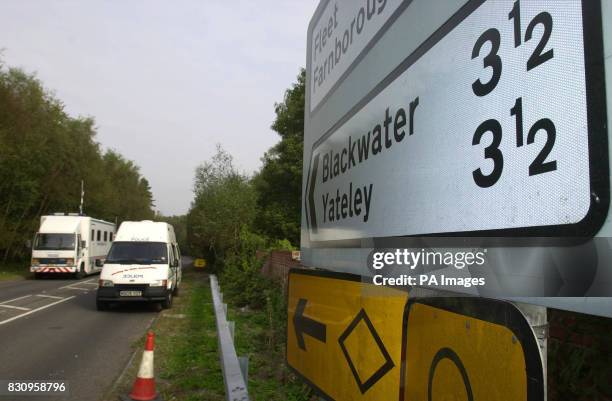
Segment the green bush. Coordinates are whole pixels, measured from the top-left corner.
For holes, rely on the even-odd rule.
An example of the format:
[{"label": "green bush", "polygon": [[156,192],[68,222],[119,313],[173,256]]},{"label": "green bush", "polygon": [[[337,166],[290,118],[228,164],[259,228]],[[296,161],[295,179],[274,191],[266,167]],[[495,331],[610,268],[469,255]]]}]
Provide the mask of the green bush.
[{"label": "green bush", "polygon": [[239,235],[239,240],[236,249],[228,253],[222,263],[221,281],[222,286],[229,296],[229,299],[237,306],[248,306],[252,308],[260,309],[265,306],[272,293],[279,291],[277,285],[270,279],[261,275],[260,271],[263,263],[263,260],[257,258],[256,254],[257,250],[266,248],[266,240],[262,236],[252,233],[247,228],[242,228]]},{"label": "green bush", "polygon": [[549,309],[549,321],[551,329],[554,333],[549,340],[548,369],[549,400],[553,401],[564,400],[593,401],[608,400],[612,399],[612,358],[612,338],[609,334],[612,330],[612,319],[553,309]]},{"label": "green bush", "polygon": [[271,245],[271,246],[268,247],[268,250],[286,250],[290,251],[297,250],[288,239],[284,239],[278,240],[273,241]]}]

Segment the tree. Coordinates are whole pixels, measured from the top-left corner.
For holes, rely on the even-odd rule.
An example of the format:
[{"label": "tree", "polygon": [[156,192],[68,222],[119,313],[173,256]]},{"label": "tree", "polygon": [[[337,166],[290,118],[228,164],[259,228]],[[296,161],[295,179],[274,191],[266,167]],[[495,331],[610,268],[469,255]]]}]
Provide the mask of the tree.
[{"label": "tree", "polygon": [[218,258],[222,258],[228,250],[238,247],[240,232],[242,228],[251,226],[255,213],[256,202],[255,193],[248,177],[235,169],[232,163],[232,157],[217,144],[217,152],[211,161],[206,162],[197,167],[194,185],[195,198],[187,216],[187,231],[188,241],[195,256],[206,256],[213,261]]},{"label": "tree", "polygon": [[158,213],[154,218],[155,221],[159,221],[166,222],[172,225],[174,229],[176,238],[180,248],[182,254],[192,255],[191,254],[190,246],[187,240],[187,215],[181,215],[165,216]]},{"label": "tree", "polygon": [[0,61],[0,260],[17,259],[27,256],[26,240],[31,238],[38,226],[40,216],[54,212],[76,212],[79,206],[81,181],[85,181],[86,193],[84,212],[89,215],[109,220],[140,219],[152,217],[152,195],[147,180],[141,176],[136,165],[111,151],[103,155],[95,138],[96,132],[94,118],[84,117],[73,118],[67,114],[61,101],[48,91],[36,77],[19,69],[5,68]]},{"label": "tree", "polygon": [[103,155],[102,172],[106,177],[106,182],[111,185],[106,187],[106,191],[111,191],[103,198],[108,205],[97,205],[102,209],[107,209],[100,212],[109,217],[121,221],[130,219],[135,220],[151,219],[154,218],[152,193],[147,179],[140,175],[138,167],[131,161],[125,159],[119,154],[110,150]]},{"label": "tree", "polygon": [[263,167],[253,180],[257,195],[258,214],[255,221],[255,225],[258,231],[273,239],[287,239],[294,245],[299,244],[300,233],[303,148],[305,92],[305,72],[302,68],[297,78],[297,82],[289,89],[285,93],[283,102],[275,105],[276,118],[271,128],[281,136],[280,142],[270,149],[263,157]]}]

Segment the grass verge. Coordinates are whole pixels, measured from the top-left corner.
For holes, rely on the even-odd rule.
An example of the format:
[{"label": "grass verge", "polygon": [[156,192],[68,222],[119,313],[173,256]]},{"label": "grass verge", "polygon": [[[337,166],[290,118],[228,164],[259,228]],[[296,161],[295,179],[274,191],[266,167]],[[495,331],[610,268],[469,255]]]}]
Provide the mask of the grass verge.
[{"label": "grass verge", "polygon": [[[214,314],[210,289],[207,276],[201,273],[185,270],[179,296],[174,298],[173,308],[161,312],[151,328],[155,334],[155,377],[158,391],[165,401],[224,401],[223,379],[217,352],[217,343]],[[104,397],[103,401],[117,401],[119,396],[128,394],[134,382],[141,360],[146,335],[144,332],[142,338],[134,345],[137,353],[116,384]]]},{"label": "grass verge", "polygon": [[[187,268],[184,273],[180,296],[175,297],[173,307],[160,313],[152,328],[155,333],[155,373],[157,388],[165,401],[225,401],[223,378],[219,360],[215,319],[208,275]],[[269,319],[265,311],[255,311],[235,308],[230,305],[228,309],[229,319],[236,322],[236,345],[238,355],[249,355],[249,396],[252,401],[302,401],[309,400],[309,390],[288,372],[284,364],[284,342],[279,338],[272,338],[269,329]],[[104,397],[103,401],[117,401],[119,396],[129,393],[140,363],[145,336],[143,332],[143,336],[134,346],[137,353],[116,384]]]},{"label": "grass verge", "polygon": [[269,310],[253,310],[246,308],[239,308],[228,306],[228,319],[235,321],[235,345],[238,356],[249,355],[248,387],[250,399],[254,401],[306,401],[312,399],[312,391],[292,373],[287,369],[285,361],[285,321],[278,323],[278,317]]},{"label": "grass verge", "polygon": [[16,262],[14,263],[0,264],[0,281],[15,280],[20,280],[25,279],[31,276],[27,263],[21,262]]}]

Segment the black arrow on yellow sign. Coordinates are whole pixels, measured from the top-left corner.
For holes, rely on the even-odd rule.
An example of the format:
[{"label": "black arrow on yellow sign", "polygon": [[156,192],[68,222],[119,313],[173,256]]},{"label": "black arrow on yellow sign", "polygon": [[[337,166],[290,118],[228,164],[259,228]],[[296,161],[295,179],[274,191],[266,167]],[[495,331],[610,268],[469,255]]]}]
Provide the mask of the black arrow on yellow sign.
[{"label": "black arrow on yellow sign", "polygon": [[307,303],[307,299],[300,298],[294,315],[293,322],[298,345],[302,350],[306,351],[304,339],[304,333],[324,343],[326,342],[326,325],[312,319],[304,316],[304,311]]}]

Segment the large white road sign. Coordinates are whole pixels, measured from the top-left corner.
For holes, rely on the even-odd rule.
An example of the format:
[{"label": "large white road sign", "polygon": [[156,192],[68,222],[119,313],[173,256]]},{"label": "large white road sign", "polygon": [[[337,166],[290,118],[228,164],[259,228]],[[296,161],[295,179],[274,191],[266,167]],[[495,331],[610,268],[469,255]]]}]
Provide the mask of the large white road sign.
[{"label": "large white road sign", "polygon": [[[382,82],[313,144],[304,199],[310,241],[319,241],[468,232],[591,235],[602,225],[608,208],[609,192],[601,29],[590,17],[590,7],[597,2],[575,0],[551,1],[490,0],[468,2]],[[311,69],[310,82],[316,81]]]},{"label": "large white road sign", "polygon": [[387,24],[392,22],[393,15],[408,6],[411,0],[325,0],[322,5],[310,28],[310,34],[312,38],[309,62],[312,73],[312,78],[310,82],[310,110],[314,110],[359,57],[384,29]]}]

